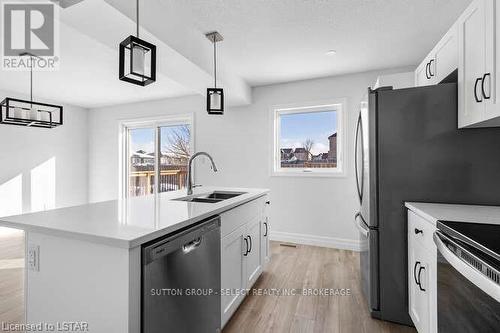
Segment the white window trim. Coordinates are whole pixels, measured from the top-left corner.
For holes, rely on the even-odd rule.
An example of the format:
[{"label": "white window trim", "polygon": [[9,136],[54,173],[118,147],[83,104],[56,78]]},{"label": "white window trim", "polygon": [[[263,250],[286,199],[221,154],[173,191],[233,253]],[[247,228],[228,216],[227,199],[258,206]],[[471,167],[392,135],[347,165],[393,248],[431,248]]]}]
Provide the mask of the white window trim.
[{"label": "white window trim", "polygon": [[[128,129],[150,128],[152,127],[157,128],[163,126],[172,126],[184,124],[188,124],[191,126],[190,145],[190,151],[192,155],[195,150],[195,128],[194,113],[154,117],[147,117],[128,119],[123,119],[119,120],[119,159],[118,163],[119,191],[119,197],[125,200],[128,196],[128,170],[129,166],[128,159],[128,155],[129,145],[127,133]],[[158,131],[155,131],[155,142],[158,146]],[[155,163],[155,171],[157,168],[158,158],[156,154]],[[155,152],[159,152],[159,146],[155,147]],[[157,188],[155,187],[155,196],[157,193]]]},{"label": "white window trim", "polygon": [[[347,98],[334,99],[282,105],[275,105],[270,108],[270,123],[271,141],[270,175],[278,177],[328,177],[341,178],[346,177],[346,166],[345,153],[346,145],[347,107]],[[302,169],[292,168],[288,169],[280,167],[281,163],[281,159],[279,143],[280,133],[280,126],[279,115],[284,114],[303,113],[309,111],[313,112],[326,111],[330,111],[334,108],[337,112],[337,158],[338,164],[337,168],[327,169],[318,168]]]}]

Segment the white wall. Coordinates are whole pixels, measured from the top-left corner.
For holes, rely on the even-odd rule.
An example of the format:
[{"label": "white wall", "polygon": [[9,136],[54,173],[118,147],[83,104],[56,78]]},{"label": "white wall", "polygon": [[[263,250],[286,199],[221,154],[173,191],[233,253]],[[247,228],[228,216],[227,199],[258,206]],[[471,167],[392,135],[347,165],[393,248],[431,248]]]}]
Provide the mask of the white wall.
[{"label": "white wall", "polygon": [[[88,110],[64,104],[64,125],[53,129],[32,128],[9,125],[0,125],[0,216],[11,215],[43,209],[55,208],[87,203],[88,199],[88,147],[87,132]],[[1,99],[6,96],[22,98],[26,97],[0,90]]]},{"label": "white wall", "polygon": [[[116,198],[118,194],[118,165],[119,161],[118,140],[118,119],[123,119],[195,112],[195,139],[196,151],[206,151],[213,155],[219,170],[215,175],[206,164],[197,166],[197,182],[206,185],[245,187],[263,187],[271,189],[271,201],[272,237],[284,240],[346,248],[358,248],[358,236],[352,221],[358,206],[355,189],[353,162],[354,133],[359,103],[368,86],[372,86],[380,72],[370,72],[359,74],[310,80],[254,88],[252,105],[241,107],[227,108],[223,116],[209,116],[204,109],[205,102],[203,98],[194,96],[91,110],[89,117],[90,150],[89,155],[89,201],[98,201]],[[345,162],[346,178],[320,178],[270,177],[270,159],[271,153],[269,108],[274,105],[297,103],[336,98],[347,98],[347,136]]]}]

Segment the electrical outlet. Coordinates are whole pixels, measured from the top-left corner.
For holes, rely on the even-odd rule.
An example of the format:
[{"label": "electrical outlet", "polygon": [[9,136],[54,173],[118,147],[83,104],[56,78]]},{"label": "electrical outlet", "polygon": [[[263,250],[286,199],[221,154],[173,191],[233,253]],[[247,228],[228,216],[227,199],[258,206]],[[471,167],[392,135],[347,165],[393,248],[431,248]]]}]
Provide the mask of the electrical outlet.
[{"label": "electrical outlet", "polygon": [[27,261],[28,261],[27,265],[29,270],[38,272],[40,269],[39,265],[40,263],[40,247],[39,245],[29,244],[28,247],[28,252]]}]

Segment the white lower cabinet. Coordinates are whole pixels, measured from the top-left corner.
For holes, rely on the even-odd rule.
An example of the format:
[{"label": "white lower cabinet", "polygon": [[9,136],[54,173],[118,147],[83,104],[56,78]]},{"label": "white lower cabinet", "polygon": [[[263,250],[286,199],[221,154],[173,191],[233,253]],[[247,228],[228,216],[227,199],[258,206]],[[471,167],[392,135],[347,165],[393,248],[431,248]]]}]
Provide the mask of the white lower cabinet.
[{"label": "white lower cabinet", "polygon": [[422,219],[410,211],[409,213],[408,240],[408,282],[409,304],[409,314],[418,332],[423,333],[437,332],[437,295],[436,291],[437,285],[436,262],[437,252],[433,247],[429,247],[425,237],[431,237],[435,227],[432,227],[430,223]]},{"label": "white lower cabinet", "polygon": [[267,195],[253,202],[243,205],[221,215],[221,222],[223,233],[221,237],[221,323],[223,327],[231,317],[237,309],[246,295],[245,290],[251,288],[261,274],[265,263],[269,261],[269,240],[267,236],[269,229],[266,225],[268,220],[267,214],[267,210],[264,208],[267,202]]},{"label": "white lower cabinet", "polygon": [[221,320],[223,325],[227,322],[239,305],[244,297],[244,294],[239,291],[244,287],[246,280],[246,263],[243,259],[243,255],[246,251],[246,246],[244,241],[246,224],[221,239],[221,288],[222,292],[221,299]]},{"label": "white lower cabinet", "polygon": [[245,238],[249,246],[247,250],[244,254],[244,261],[246,261],[246,280],[245,284],[248,288],[252,286],[259,276],[262,271],[261,254],[261,216],[259,215],[254,219],[247,224],[246,234]]}]

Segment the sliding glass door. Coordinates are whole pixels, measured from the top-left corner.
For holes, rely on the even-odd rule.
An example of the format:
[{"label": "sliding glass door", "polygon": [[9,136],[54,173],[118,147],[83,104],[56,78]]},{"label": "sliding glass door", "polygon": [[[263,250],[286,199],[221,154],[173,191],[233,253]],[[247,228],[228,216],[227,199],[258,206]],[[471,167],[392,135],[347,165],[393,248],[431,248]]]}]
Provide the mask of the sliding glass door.
[{"label": "sliding glass door", "polygon": [[124,169],[126,174],[125,179],[126,196],[132,197],[177,190],[185,188],[187,176],[187,165],[192,151],[193,141],[191,120],[187,118],[165,121],[154,121],[136,122],[125,125],[124,131],[125,137],[126,156]]}]

